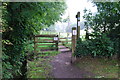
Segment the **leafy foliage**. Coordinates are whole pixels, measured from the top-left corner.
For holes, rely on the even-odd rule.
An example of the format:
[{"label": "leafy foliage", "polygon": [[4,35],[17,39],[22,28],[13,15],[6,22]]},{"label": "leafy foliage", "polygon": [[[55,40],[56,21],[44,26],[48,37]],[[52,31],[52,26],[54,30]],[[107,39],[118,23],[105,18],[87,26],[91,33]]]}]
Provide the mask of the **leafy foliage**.
[{"label": "leafy foliage", "polygon": [[[85,22],[86,30],[86,34],[87,40],[83,42],[84,41],[79,42],[77,45],[77,52],[76,54],[82,55],[91,54],[92,56],[107,57],[112,57],[113,55],[117,55],[119,52],[119,45],[120,37],[119,39],[120,33],[120,19],[119,21],[120,15],[120,9],[119,11],[120,6],[120,2],[104,2],[106,3],[98,2],[94,2],[94,3],[97,7],[98,12],[97,13],[96,15],[92,15],[92,13],[91,12],[86,10],[86,9],[84,10],[85,14],[83,18],[87,21]],[[88,35],[88,29],[92,29],[94,31],[90,34],[92,35]],[[91,39],[89,39],[89,36],[91,36]]]},{"label": "leafy foliage", "polygon": [[96,38],[92,40],[91,46],[92,56],[97,56],[102,57],[100,56],[106,57],[110,57],[115,54],[116,54],[114,51],[114,45],[112,41],[109,39],[111,38],[109,38],[104,34],[102,35],[101,36]]},{"label": "leafy foliage", "polygon": [[111,38],[109,38],[104,34],[100,36],[95,38],[95,39],[88,40],[84,41],[78,40],[75,54],[78,58],[79,57],[89,55],[95,57],[110,57],[116,54],[117,54],[117,52],[115,48],[113,47],[116,46],[110,39]]},{"label": "leafy foliage", "polygon": [[75,54],[75,56],[80,57],[84,56],[89,55],[90,51],[89,48],[90,50],[89,42],[87,41],[83,41],[80,39],[78,39],[77,42]]},{"label": "leafy foliage", "polygon": [[97,14],[95,16],[93,15],[92,14],[89,10],[89,13],[87,10],[83,10],[85,11],[84,19],[86,20],[85,24],[86,22],[85,26],[87,27],[87,26],[91,27],[94,31],[94,32],[107,33],[111,39],[118,37],[118,36],[120,33],[120,26],[119,28],[120,24],[120,19],[119,21],[120,15],[119,16],[120,12],[120,9],[119,11],[120,5],[119,6],[120,2],[104,2],[106,3],[98,2],[93,3],[97,6],[97,10],[98,10]]},{"label": "leafy foliage", "polygon": [[37,2],[31,3],[32,2],[26,3],[28,2],[21,3],[23,2],[15,3],[9,2],[7,3],[1,3],[3,4],[2,8],[3,10],[3,14],[2,18],[3,24],[2,23],[3,29],[3,59],[2,57],[3,63],[3,78],[10,78],[18,76],[23,75],[21,71],[22,71],[21,68],[25,59],[27,48],[27,42],[32,39],[32,36],[37,33],[41,29],[45,26],[50,26],[50,25],[55,23],[56,21],[60,20],[60,17],[63,13],[66,8],[65,5],[65,3],[55,2],[57,3],[48,3],[50,2],[42,3]]}]

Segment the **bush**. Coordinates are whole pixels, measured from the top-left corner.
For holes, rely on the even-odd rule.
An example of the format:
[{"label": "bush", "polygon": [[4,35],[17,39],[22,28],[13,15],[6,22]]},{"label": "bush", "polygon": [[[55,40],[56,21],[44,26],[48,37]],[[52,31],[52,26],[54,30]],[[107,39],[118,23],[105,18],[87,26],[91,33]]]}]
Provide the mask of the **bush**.
[{"label": "bush", "polygon": [[89,55],[91,53],[90,48],[90,44],[89,46],[90,41],[89,40],[83,41],[80,39],[78,39],[77,42],[75,54],[75,56],[79,57]]},{"label": "bush", "polygon": [[116,45],[118,44],[115,44],[116,42],[111,41],[110,38],[107,37],[106,34],[104,34],[100,36],[90,40],[82,41],[79,39],[77,42],[76,51],[75,52],[75,56],[79,57],[82,56],[90,55],[94,57],[111,57],[116,54],[117,54],[117,50]]},{"label": "bush", "polygon": [[96,56],[103,57],[101,56],[108,57],[109,57],[115,54],[114,51],[114,45],[112,41],[111,42],[110,38],[107,37],[106,34],[101,35],[100,37],[96,37],[96,38],[92,40],[91,47],[92,52],[91,54],[92,56]]}]

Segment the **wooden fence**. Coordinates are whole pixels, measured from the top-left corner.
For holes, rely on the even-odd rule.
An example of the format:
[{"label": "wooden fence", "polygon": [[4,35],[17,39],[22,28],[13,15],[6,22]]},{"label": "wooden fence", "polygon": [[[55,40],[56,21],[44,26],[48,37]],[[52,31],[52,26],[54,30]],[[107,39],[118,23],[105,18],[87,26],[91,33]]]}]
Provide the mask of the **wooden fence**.
[{"label": "wooden fence", "polygon": [[71,45],[72,41],[71,43],[71,37],[67,37],[63,38],[59,38],[59,43],[63,43],[61,44],[64,45],[66,47],[71,49]]},{"label": "wooden fence", "polygon": [[68,32],[54,32],[44,31],[40,31],[40,34],[43,35],[49,35],[47,34],[52,35],[56,35],[54,34],[58,35],[59,39],[59,45],[61,45],[61,44],[65,46],[66,47],[71,49],[72,42],[71,38],[72,40],[72,33]]},{"label": "wooden fence", "polygon": [[37,53],[40,51],[45,50],[52,50],[50,49],[54,50],[58,50],[58,35],[35,35],[34,38],[34,52]]}]

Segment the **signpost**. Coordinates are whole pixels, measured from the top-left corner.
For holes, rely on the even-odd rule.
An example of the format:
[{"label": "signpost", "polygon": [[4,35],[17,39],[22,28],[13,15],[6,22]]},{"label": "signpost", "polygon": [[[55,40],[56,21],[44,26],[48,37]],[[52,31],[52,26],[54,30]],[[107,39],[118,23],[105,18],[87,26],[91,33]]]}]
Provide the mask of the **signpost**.
[{"label": "signpost", "polygon": [[77,20],[77,39],[79,39],[80,35],[80,12],[78,12],[76,16]]},{"label": "signpost", "polygon": [[59,38],[58,40],[58,34],[55,38],[54,36],[54,41],[56,44],[56,49],[58,52],[58,44],[59,40],[58,42]]},{"label": "signpost", "polygon": [[75,26],[74,28],[73,26],[72,31],[72,54],[71,61],[72,63],[75,62],[76,58],[76,56],[74,56],[76,47],[76,42],[80,37],[80,12],[78,12],[76,16],[77,20],[77,31]]},{"label": "signpost", "polygon": [[72,30],[72,52],[71,63],[72,63],[76,60],[76,56],[75,58],[74,54],[76,47],[76,42],[77,34],[76,27],[73,27]]}]

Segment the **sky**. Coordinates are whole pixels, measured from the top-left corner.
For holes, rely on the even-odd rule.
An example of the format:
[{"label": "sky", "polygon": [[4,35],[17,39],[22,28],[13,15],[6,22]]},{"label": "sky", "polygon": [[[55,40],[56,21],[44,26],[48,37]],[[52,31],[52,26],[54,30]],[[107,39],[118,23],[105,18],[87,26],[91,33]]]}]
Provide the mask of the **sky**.
[{"label": "sky", "polygon": [[[93,3],[90,2],[90,0],[66,0],[67,8],[67,10],[66,10],[64,15],[61,17],[64,19],[68,17],[68,14],[70,18],[70,22],[69,25],[73,24],[77,24],[77,22],[76,15],[79,10],[80,14],[80,20],[81,24],[80,22],[81,26],[81,31],[83,27],[84,29],[84,22],[82,22],[86,20],[83,19],[84,13],[83,9],[84,11],[85,7],[88,11],[90,9],[92,13],[96,13],[97,11],[97,7],[95,7],[97,6],[93,7]],[[56,31],[61,31],[65,32],[66,27],[68,27],[68,23],[64,23],[58,22],[56,25]],[[75,27],[78,25],[74,26]]]},{"label": "sky", "polygon": [[95,6],[94,8],[93,5],[90,1],[91,0],[66,0],[67,7],[68,7],[66,11],[65,15],[63,15],[63,18],[67,17],[69,13],[70,19],[70,21],[74,23],[76,22],[76,18],[75,17],[78,11],[80,11],[80,17],[81,15],[80,20],[83,21],[84,21],[82,15],[83,17],[84,13],[83,11],[86,7],[86,9],[90,9],[93,13],[97,12],[97,7]]}]

